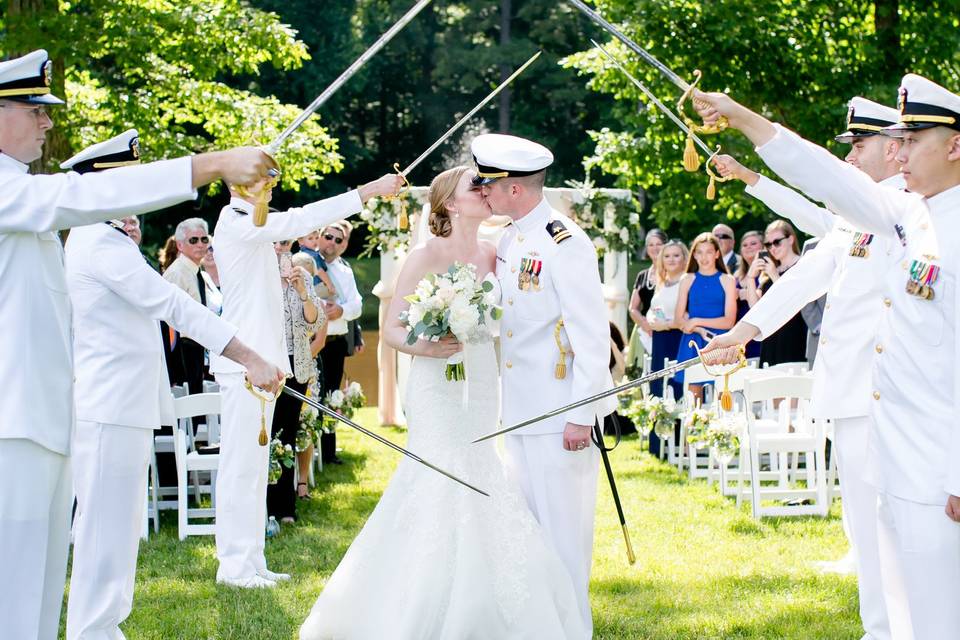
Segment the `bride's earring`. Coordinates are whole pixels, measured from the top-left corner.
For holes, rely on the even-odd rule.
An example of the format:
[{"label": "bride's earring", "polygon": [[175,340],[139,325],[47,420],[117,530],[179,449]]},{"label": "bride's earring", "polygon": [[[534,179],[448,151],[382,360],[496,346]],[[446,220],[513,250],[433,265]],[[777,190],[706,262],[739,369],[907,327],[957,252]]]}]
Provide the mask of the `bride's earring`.
[{"label": "bride's earring", "polygon": [[452,217],[455,218],[459,218],[460,216],[459,210],[455,210]]}]

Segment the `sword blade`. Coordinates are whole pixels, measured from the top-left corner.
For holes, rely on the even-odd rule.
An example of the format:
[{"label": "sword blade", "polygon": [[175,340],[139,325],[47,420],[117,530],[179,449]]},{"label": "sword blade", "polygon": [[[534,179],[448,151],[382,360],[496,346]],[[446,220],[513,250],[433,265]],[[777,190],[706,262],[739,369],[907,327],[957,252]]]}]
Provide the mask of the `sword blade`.
[{"label": "sword blade", "polygon": [[482,495],[489,497],[488,493],[478,488],[429,462],[410,451],[371,431],[361,426],[348,418],[311,398],[285,386],[282,391],[306,403],[315,409],[343,423],[417,462]]},{"label": "sword blade", "polygon": [[700,357],[694,357],[656,372],[651,373],[613,388],[574,402],[522,422],[482,436],[472,442],[476,443],[505,434],[541,421],[567,412],[571,410],[635,388],[645,383],[666,377],[690,367],[701,362]]},{"label": "sword blade", "polygon": [[609,60],[636,86],[666,115],[684,132],[691,137],[694,141],[708,156],[712,156],[715,152],[706,145],[699,136],[689,130],[689,127],[670,109],[661,102],[654,93],[628,71],[619,60],[598,43],[591,39],[591,43]]},{"label": "sword blade", "polygon": [[610,33],[657,70],[684,92],[689,89],[690,85],[669,68],[606,20],[580,0],[567,0],[594,22]]},{"label": "sword blade", "polygon": [[538,51],[499,85],[469,112],[464,116],[446,132],[415,160],[400,173],[405,177],[444,142],[448,139],[474,115],[485,106],[505,88],[541,55],[542,51]]},{"label": "sword blade", "polygon": [[269,155],[275,155],[286,139],[301,126],[304,121],[317,110],[370,59],[377,53],[424,8],[433,0],[420,0],[412,8],[383,34],[330,85],[282,132],[266,147]]}]

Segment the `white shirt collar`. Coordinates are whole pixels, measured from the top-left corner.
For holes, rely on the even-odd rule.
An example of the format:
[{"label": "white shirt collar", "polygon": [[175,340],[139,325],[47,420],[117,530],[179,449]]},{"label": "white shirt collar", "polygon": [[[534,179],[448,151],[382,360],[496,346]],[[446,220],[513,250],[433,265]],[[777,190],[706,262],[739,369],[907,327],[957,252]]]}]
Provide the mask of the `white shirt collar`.
[{"label": "white shirt collar", "polygon": [[235,197],[231,197],[230,201],[229,206],[234,209],[240,209],[248,214],[252,214],[254,210],[254,205],[245,200],[241,198]]},{"label": "white shirt collar", "polygon": [[200,264],[195,263],[190,259],[183,254],[179,254],[176,259],[176,261],[181,261],[187,269],[188,268],[194,275],[198,272],[200,268]]},{"label": "white shirt collar", "polygon": [[960,206],[960,184],[933,196],[925,199],[931,213],[948,212],[952,215],[956,216],[956,211]]},{"label": "white shirt collar", "polygon": [[545,227],[549,220],[552,209],[545,197],[539,203],[531,211],[521,218],[514,220],[514,224],[521,233],[528,233],[534,230],[538,227]]},{"label": "white shirt collar", "polygon": [[902,174],[899,172],[881,181],[877,184],[887,187],[896,189],[901,191],[906,190],[906,184]]},{"label": "white shirt collar", "polygon": [[734,256],[735,252],[736,251],[732,250],[731,251],[724,255],[723,257],[723,261],[725,264],[730,262],[731,258]]},{"label": "white shirt collar", "polygon": [[0,152],[0,170],[9,171],[14,171],[25,174],[29,171],[29,166],[4,153]]}]

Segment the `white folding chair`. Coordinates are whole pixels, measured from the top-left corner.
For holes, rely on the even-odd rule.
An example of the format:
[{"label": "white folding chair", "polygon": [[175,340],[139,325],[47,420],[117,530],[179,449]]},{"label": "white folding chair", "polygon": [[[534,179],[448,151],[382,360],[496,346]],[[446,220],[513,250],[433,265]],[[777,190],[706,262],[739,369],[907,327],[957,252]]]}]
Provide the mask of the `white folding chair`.
[{"label": "white folding chair", "polygon": [[[685,466],[689,467],[690,478],[706,478],[708,474],[707,467],[699,464],[699,462],[707,462],[709,454],[706,450],[699,450],[686,442],[687,434],[687,428],[686,421],[681,421],[679,446],[674,446],[672,439],[669,445],[669,461],[678,467],[678,471],[682,472]],[[687,368],[684,372],[682,397],[685,410],[690,410],[698,406],[710,409],[712,405],[712,391],[708,391],[709,387],[704,388],[704,402],[698,405],[698,401],[690,390],[690,386],[714,381],[714,376],[708,373],[701,363]]]},{"label": "white folding chair", "polygon": [[[212,523],[197,524],[190,522],[191,518],[211,519],[215,517],[215,495],[216,472],[219,462],[219,454],[201,454],[196,451],[193,436],[192,418],[199,416],[206,416],[208,421],[215,424],[221,411],[221,398],[219,393],[202,393],[174,399],[174,410],[178,425],[174,433],[177,477],[178,534],[181,541],[190,535],[214,535],[214,527]],[[198,506],[189,508],[189,497],[188,476],[193,473],[193,493]],[[201,496],[208,492],[211,498],[211,508],[199,507]],[[201,485],[200,472],[207,472],[209,476],[209,484]]]},{"label": "white folding chair", "polygon": [[[790,375],[745,380],[743,391],[747,406],[746,417],[747,435],[743,440],[747,448],[740,453],[749,456],[750,489],[753,517],[758,518],[765,516],[826,515],[829,508],[827,497],[827,477],[825,461],[825,437],[822,423],[809,419],[807,410],[812,389],[813,378],[808,375]],[[773,486],[766,485],[760,468],[761,458],[765,453],[772,459],[793,456],[795,461],[792,473],[786,463],[781,463],[779,471],[771,478],[774,482]],[[766,403],[777,399],[781,400],[778,410],[780,418],[773,427],[758,420],[751,409],[756,402]],[[811,504],[795,504],[768,506],[763,503],[770,500],[799,502],[807,500]],[[799,456],[804,458],[804,479],[806,487],[799,487]],[[792,400],[797,400],[797,411],[791,410]]]},{"label": "white folding chair", "polygon": [[[174,453],[174,436],[154,433],[149,469],[148,484],[148,498],[147,517],[153,519],[153,527],[155,532],[159,532],[159,511],[177,509],[177,489],[176,485],[168,486],[161,486],[157,469],[157,453]],[[188,384],[169,386],[170,392],[174,399],[188,395]]]}]

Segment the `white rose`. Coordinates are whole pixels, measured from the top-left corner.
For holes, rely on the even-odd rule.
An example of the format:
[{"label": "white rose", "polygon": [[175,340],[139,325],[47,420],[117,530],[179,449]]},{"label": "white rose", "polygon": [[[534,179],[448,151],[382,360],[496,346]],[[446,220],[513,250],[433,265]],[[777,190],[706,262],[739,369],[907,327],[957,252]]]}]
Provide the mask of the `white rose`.
[{"label": "white rose", "polygon": [[476,306],[458,300],[451,306],[450,311],[449,322],[451,331],[460,339],[466,339],[477,325],[479,321],[479,313]]},{"label": "white rose", "polygon": [[435,296],[444,306],[450,304],[456,295],[456,291],[449,281],[442,281],[438,287]]},{"label": "white rose", "polygon": [[330,393],[330,402],[334,407],[338,407],[342,406],[345,398],[344,394],[341,390],[337,389]]},{"label": "white rose", "polygon": [[362,391],[361,385],[355,381],[350,383],[347,389],[347,395],[351,395],[356,396],[363,392]]},{"label": "white rose", "polygon": [[423,308],[419,305],[411,305],[408,311],[407,320],[409,326],[414,327],[423,319],[424,312]]},{"label": "white rose", "polygon": [[593,243],[595,247],[599,250],[603,250],[607,248],[607,244],[604,238],[600,236],[598,236],[593,239]]},{"label": "white rose", "polygon": [[621,228],[619,234],[619,235],[621,242],[625,243],[625,244],[629,242],[629,231],[625,228]]},{"label": "white rose", "polygon": [[639,222],[640,218],[638,213],[634,212],[631,212],[628,219],[631,225],[635,225],[639,224]]}]

